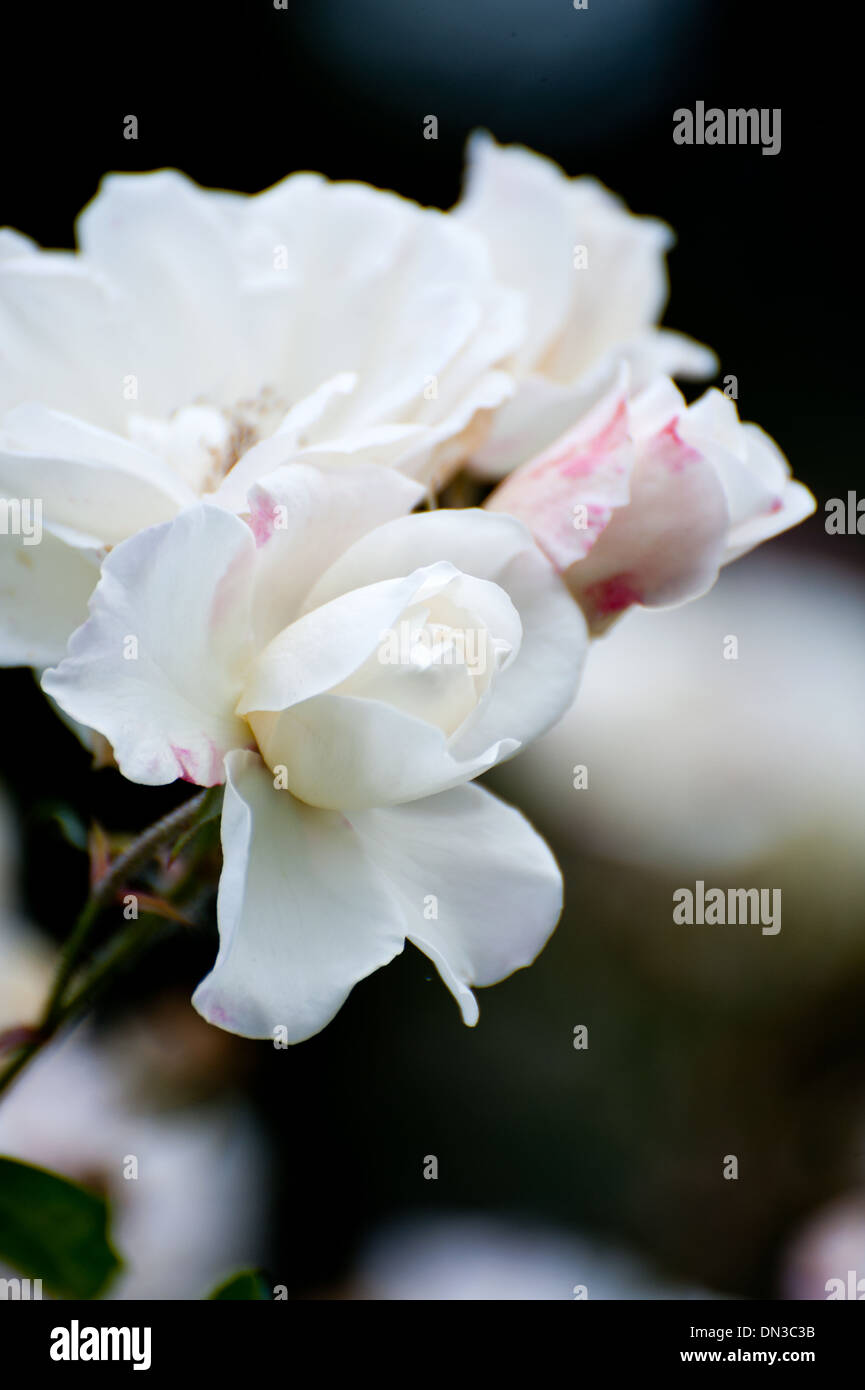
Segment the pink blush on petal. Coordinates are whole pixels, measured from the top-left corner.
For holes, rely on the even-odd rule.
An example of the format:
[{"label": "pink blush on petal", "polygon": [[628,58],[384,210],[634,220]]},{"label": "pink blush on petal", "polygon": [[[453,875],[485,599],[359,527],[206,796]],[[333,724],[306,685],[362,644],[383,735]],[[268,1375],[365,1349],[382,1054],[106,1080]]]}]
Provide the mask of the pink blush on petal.
[{"label": "pink blush on petal", "polygon": [[659,454],[664,465],[670,472],[679,473],[690,463],[698,460],[701,456],[698,450],[687,444],[678,433],[679,415],[672,418],[650,441],[650,447],[655,454]]},{"label": "pink blush on petal", "polygon": [[592,585],[586,591],[586,597],[598,615],[607,616],[621,612],[633,604],[642,602],[642,594],[626,575],[619,575]]},{"label": "pink blush on petal", "polygon": [[568,448],[544,462],[543,471],[553,470],[568,478],[584,478],[592,475],[611,452],[622,444],[627,436],[627,409],[625,401],[620,401],[610,421],[584,446],[574,453]]},{"label": "pink blush on petal", "polygon": [[210,747],[210,767],[207,781],[193,771],[194,763],[193,755],[189,749],[171,745],[171,751],[175,757],[181,770],[182,780],[198,786],[204,785],[213,786],[221,784],[224,780],[223,773],[223,760],[219,750],[212,740],[208,740]]},{"label": "pink blush on petal", "polygon": [[249,498],[251,505],[249,517],[249,524],[255,540],[257,548],[261,548],[272,536],[276,528],[273,502],[270,497],[262,494],[256,489],[251,493]]},{"label": "pink blush on petal", "polygon": [[182,780],[195,784],[197,780],[191,773],[190,768],[192,757],[190,750],[171,745],[171,750],[176,759],[181,770]]}]

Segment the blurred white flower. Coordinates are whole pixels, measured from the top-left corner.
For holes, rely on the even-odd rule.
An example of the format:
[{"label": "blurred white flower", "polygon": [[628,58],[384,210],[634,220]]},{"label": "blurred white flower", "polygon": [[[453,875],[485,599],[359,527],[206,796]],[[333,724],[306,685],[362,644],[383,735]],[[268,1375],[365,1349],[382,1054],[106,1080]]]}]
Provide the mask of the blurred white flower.
[{"label": "blurred white flower", "polygon": [[314,174],[296,174],[255,198],[202,189],[172,170],[150,175],[112,175],[78,220],[78,253],[42,251],[18,232],[0,232],[0,497],[41,500],[44,535],[37,546],[4,534],[0,554],[4,600],[0,617],[0,659],[6,664],[46,664],[61,657],[68,635],[83,619],[103,548],[170,516],[202,494],[241,502],[249,484],[300,456],[321,462],[373,459],[428,481],[443,477],[468,446],[471,429],[511,391],[510,379],[495,366],[517,343],[521,320],[515,296],[494,281],[484,243],[455,219],[361,184],[332,184]]},{"label": "blurred white flower", "polygon": [[[854,908],[862,893],[862,845],[865,840],[865,726],[861,718],[861,693],[865,686],[865,625],[859,574],[811,555],[800,562],[769,550],[730,569],[702,602],[661,613],[634,610],[603,640],[594,644],[576,704],[563,721],[498,778],[498,786],[561,839],[616,860],[708,876],[708,866],[733,868],[792,845],[800,862],[812,856],[813,895],[825,899],[831,883],[837,883],[858,928]],[[588,768],[588,789],[574,791],[573,768],[578,764]],[[812,937],[819,950],[823,927]]]},{"label": "blurred white flower", "polygon": [[790,466],[770,437],[755,425],[740,423],[734,402],[713,388],[690,407],[669,379],[660,378],[629,401],[627,369],[623,368],[614,386],[576,426],[501,483],[485,502],[489,509],[506,512],[526,522],[582,606],[592,632],[601,632],[634,603],[649,607],[674,605],[704,594],[716,580],[719,568],[771,537],[805,519],[816,507],[810,491],[791,479]]},{"label": "blurred white flower", "polygon": [[629,1253],[551,1228],[478,1214],[406,1219],[379,1230],[360,1253],[350,1296],[366,1300],[475,1301],[572,1301],[577,1297],[598,1300],[693,1300],[716,1296],[668,1281]]},{"label": "blurred white flower", "polygon": [[[249,493],[250,522],[203,502],[119,545],[105,560],[88,621],[73,637],[67,659],[44,676],[44,687],[69,715],[106,736],[126,777],[152,786],[183,777],[204,786],[227,782],[222,824],[224,864],[219,897],[220,954],[194,1002],[209,1020],[243,1035],[266,1037],[282,1026],[292,1042],[308,1037],[329,1022],[355,983],[399,954],[407,937],[431,958],[460,1004],[467,1024],[478,1018],[470,985],[494,983],[534,958],[557,921],[561,904],[561,877],[548,849],[519,814],[467,782],[551,726],[573,699],[586,644],[585,624],[566,588],[519,521],[473,509],[405,514],[416,501],[420,486],[389,469],[321,470],[298,464],[279,471]],[[387,637],[400,627],[431,640],[408,647],[408,660],[391,665]],[[470,649],[484,658],[471,667],[464,658]]]},{"label": "blurred white flower", "polygon": [[681,334],[657,328],[668,294],[665,254],[674,238],[664,222],[631,214],[620,200],[592,178],[568,178],[555,163],[520,146],[500,147],[489,135],[478,131],[469,143],[467,184],[454,216],[486,238],[499,280],[522,294],[527,327],[508,365],[517,381],[517,393],[497,410],[492,429],[474,453],[473,462],[486,476],[500,476],[538,453],[573,424],[612,382],[622,361],[630,364],[634,391],[660,373],[699,378],[710,376],[716,368],[714,353]]},{"label": "blurred white flower", "polygon": [[806,1219],[789,1244],[782,1258],[780,1272],[780,1296],[787,1299],[812,1301],[853,1297],[858,1301],[865,1299],[865,1193],[860,1187],[819,1208]]}]

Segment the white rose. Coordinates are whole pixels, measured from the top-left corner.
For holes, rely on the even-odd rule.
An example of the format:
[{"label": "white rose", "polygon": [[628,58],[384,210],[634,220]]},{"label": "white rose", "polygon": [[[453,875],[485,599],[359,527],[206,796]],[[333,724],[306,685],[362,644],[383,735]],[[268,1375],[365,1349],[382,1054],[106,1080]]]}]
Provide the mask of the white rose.
[{"label": "white rose", "polygon": [[657,327],[669,293],[664,255],[674,241],[672,230],[660,220],[632,215],[623,202],[591,177],[569,178],[551,161],[519,146],[502,147],[481,131],[470,142],[466,187],[454,216],[485,237],[499,280],[521,294],[527,323],[519,346],[507,364],[517,382],[517,392],[496,411],[493,427],[474,455],[475,466],[487,476],[499,477],[542,450],[588,409],[611,383],[621,362],[629,363],[633,390],[639,389],[659,373],[698,378],[710,376],[717,368],[713,352],[681,334]]},{"label": "white rose", "polygon": [[756,425],[740,422],[734,402],[712,388],[690,407],[670,380],[661,378],[629,400],[627,370],[623,368],[616,384],[586,416],[546,450],[509,476],[487,499],[486,507],[523,519],[582,606],[593,634],[602,631],[634,604],[665,608],[700,596],[714,584],[721,567],[812,514],[816,503],[809,490],[791,478],[790,465],[773,440]]},{"label": "white rose", "polygon": [[67,659],[44,676],[43,686],[67,714],[106,736],[126,777],[150,785],[184,777],[203,786],[226,782],[222,831],[225,862],[219,895],[220,954],[194,1001],[208,1020],[247,1036],[269,1036],[282,1025],[294,1041],[310,1036],[334,1016],[353,984],[400,952],[407,937],[431,957],[472,1023],[478,1012],[469,985],[492,983],[533,959],[555,924],[561,905],[561,879],[550,852],[519,814],[467,782],[553,724],[573,699],[586,642],[585,623],[563,584],[520,522],[474,510],[406,513],[423,488],[391,470],[362,467],[325,471],[293,464],[251,489],[248,521],[205,502],[120,544],[106,559],[87,623],[73,635]]},{"label": "white rose", "polygon": [[0,536],[0,579],[6,599],[0,613],[0,659],[6,664],[43,664],[60,659],[69,633],[82,621],[104,549],[208,495],[229,507],[242,504],[248,486],[277,467],[307,456],[321,463],[373,460],[429,482],[442,478],[464,452],[476,427],[511,389],[510,379],[495,366],[516,344],[521,325],[516,297],[495,282],[482,240],[448,216],[360,184],[332,184],[314,174],[297,174],[254,198],[202,189],[172,170],[152,175],[112,175],[78,221],[79,252],[45,252],[15,232],[0,232],[0,498],[41,505],[41,544],[12,534]]}]

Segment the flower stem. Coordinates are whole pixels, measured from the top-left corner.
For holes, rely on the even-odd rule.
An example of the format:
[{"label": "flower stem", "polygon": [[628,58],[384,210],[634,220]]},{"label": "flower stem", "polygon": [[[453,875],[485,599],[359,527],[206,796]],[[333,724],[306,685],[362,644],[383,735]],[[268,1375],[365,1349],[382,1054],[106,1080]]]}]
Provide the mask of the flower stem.
[{"label": "flower stem", "polygon": [[222,787],[206,789],[148,827],[113,863],[108,871],[94,887],[63,948],[57,974],[40,1022],[0,1074],[0,1095],[4,1093],[27,1064],[56,1034],[60,1028],[92,1006],[116,972],[133,955],[145,949],[167,926],[161,919],[149,917],[144,922],[136,922],[116,937],[81,988],[64,1003],[67,989],[90,942],[91,935],[102,911],[115,900],[137,870],[153,859],[159,850],[178,839],[217,808]]}]

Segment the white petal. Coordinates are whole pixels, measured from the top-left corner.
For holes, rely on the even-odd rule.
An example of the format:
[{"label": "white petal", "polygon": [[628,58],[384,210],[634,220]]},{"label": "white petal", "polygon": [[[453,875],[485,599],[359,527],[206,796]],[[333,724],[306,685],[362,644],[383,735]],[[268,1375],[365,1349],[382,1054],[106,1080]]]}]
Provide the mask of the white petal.
[{"label": "white petal", "polygon": [[153,174],[112,175],[104,180],[98,194],[77,220],[78,239],[86,261],[110,281],[129,328],[131,362],[124,369],[136,375],[138,387],[136,410],[145,415],[165,416],[200,399],[228,404],[263,387],[261,353],[241,281],[238,257],[218,201],[176,171],[164,170]]},{"label": "white petal", "polygon": [[500,281],[523,294],[527,329],[511,363],[518,382],[516,394],[497,411],[491,432],[473,452],[472,465],[485,476],[499,477],[542,451],[579,419],[607,389],[622,360],[631,363],[635,388],[643,386],[658,372],[680,372],[687,376],[709,375],[717,368],[714,354],[684,336],[654,327],[668,297],[665,254],[674,241],[670,228],[656,219],[633,215],[618,197],[591,178],[569,178],[556,164],[518,146],[501,147],[483,133],[470,141],[467,186],[455,216],[485,237]]},{"label": "white petal", "polygon": [[405,932],[409,940],[427,954],[458,1001],[466,1024],[475,1024],[479,1012],[470,985],[491,985],[530,963],[542,949],[558,920],[562,905],[562,879],[551,851],[520,813],[473,784],[403,806],[352,813],[347,816],[362,840],[367,854],[395,888],[405,915]]},{"label": "white petal", "polygon": [[506,644],[513,650],[520,640],[518,618],[503,593],[494,602],[485,585],[463,576],[448,562],[439,562],[399,579],[386,580],[346,593],[312,611],[281,632],[257,658],[236,710],[247,716],[265,760],[271,768],[284,768],[285,786],[309,804],[332,809],[385,805],[433,794],[472,778],[519,746],[509,729],[495,730],[483,740],[473,725],[472,753],[463,755],[459,732],[450,740],[442,728],[379,699],[354,695],[349,681],[413,604],[427,601],[456,583],[462,586],[468,603],[477,603],[482,615],[496,611]]},{"label": "white petal", "polygon": [[42,498],[47,520],[100,539],[104,544],[114,544],[146,526],[167,520],[195,499],[193,493],[159,459],[118,436],[63,414],[33,404],[18,407],[5,415],[0,432],[0,490],[6,494]]},{"label": "white petal", "polygon": [[400,954],[406,936],[431,958],[460,1004],[466,1023],[477,1022],[477,1006],[469,986],[492,984],[531,962],[542,948],[561,914],[562,878],[548,848],[520,814],[474,786],[394,809],[363,811],[346,816],[305,806],[274,786],[272,778],[256,754],[235,751],[226,758],[226,789],[222,831],[224,862],[218,904],[220,947],[214,968],[196,990],[192,1003],[209,1022],[244,1036],[302,1041],[322,1029],[341,1007],[353,985]]},{"label": "white petal", "polygon": [[325,603],[338,594],[407,570],[413,565],[447,560],[463,573],[494,582],[508,593],[521,619],[523,634],[519,657],[499,675],[482,718],[453,748],[454,756],[472,759],[496,740],[508,739],[513,750],[555,722],[572,703],[586,649],[586,626],[562,581],[538,550],[525,525],[509,516],[466,508],[419,513],[389,523],[356,543],[324,573],[305,603]]},{"label": "white petal", "polygon": [[0,411],[33,399],[109,429],[122,429],[126,413],[123,391],[125,375],[136,370],[129,362],[116,298],[104,279],[72,253],[43,252],[0,260],[0,357],[4,363],[0,384]]},{"label": "white petal", "polygon": [[453,742],[453,755],[463,758],[475,757],[494,740],[509,737],[522,747],[548,730],[565,714],[574,701],[589,647],[585,618],[562,579],[536,548],[517,553],[499,574],[498,582],[509,595],[522,622],[522,641],[517,659],[498,675],[489,698],[476,720]]},{"label": "white petal", "polygon": [[813,514],[816,508],[815,498],[808,488],[795,480],[786,480],[766,512],[751,518],[731,530],[722,563],[727,564],[744,555],[763,542],[798,524]]},{"label": "white petal", "polygon": [[[214,501],[240,514],[248,510],[247,499],[250,488],[266,481],[280,469],[300,464],[325,469],[333,468],[345,470],[348,466],[398,468],[411,477],[415,470],[403,467],[403,459],[422,449],[429,451],[435,443],[433,432],[418,424],[378,425],[356,430],[333,440],[309,444],[280,427],[273,435],[253,445],[230,470],[211,496]],[[417,486],[413,496],[418,496]]]},{"label": "white petal", "polygon": [[1,228],[0,233],[0,262],[11,261],[24,257],[32,256],[38,253],[38,245],[30,238],[10,228]]},{"label": "white petal", "polygon": [[[251,203],[245,220],[265,284],[285,286],[291,308],[282,312],[283,338],[276,366],[292,402],[300,401],[337,374],[354,373],[358,380],[351,394],[332,395],[322,416],[309,422],[308,443],[326,443],[373,425],[396,421],[420,424],[450,437],[494,395],[500,400],[510,384],[492,369],[515,347],[520,329],[519,307],[513,294],[496,281],[483,241],[449,217],[358,184],[332,184],[311,175],[295,175]],[[271,269],[275,245],[284,253],[285,270]]]},{"label": "white petal", "polygon": [[668,294],[665,254],[675,240],[671,229],[658,219],[630,214],[623,201],[593,179],[583,177],[572,181],[569,190],[572,242],[566,250],[573,256],[573,244],[585,248],[587,265],[573,269],[570,309],[564,332],[538,366],[556,380],[573,380],[607,352],[632,342],[661,316]]},{"label": "white petal", "polygon": [[302,601],[324,569],[355,541],[388,520],[409,513],[424,493],[420,485],[391,470],[357,463],[353,466],[323,468],[296,463],[267,476],[261,485],[250,489],[248,507],[258,548],[254,605],[254,626],[257,645],[265,645],[297,616]]},{"label": "white petal", "polygon": [[473,452],[478,442],[486,436],[496,411],[513,394],[514,382],[511,376],[501,370],[495,370],[473,379],[471,388],[465,392],[443,419],[432,419],[415,440],[408,439],[392,464],[411,477],[420,479],[434,492],[440,489]]},{"label": "white petal", "polygon": [[43,687],[73,718],[103,734],[110,742],[124,776],[150,786],[182,778],[206,786],[222,782],[224,752],[251,743],[250,731],[233,713],[250,653],[249,635],[254,541],[248,527],[231,513],[200,503],[166,524],[145,530],[114,549],[104,561],[102,577],[90,603],[91,616],[70,640],[68,658],[43,677]]},{"label": "white petal", "polygon": [[421,590],[435,591],[449,583],[458,574],[452,565],[442,563],[396,578],[358,588],[312,610],[279,631],[250,667],[237,711],[244,716],[253,711],[280,711],[320,695],[347,679],[375,652],[385,631],[394,627],[404,610],[417,600]]},{"label": "white petal", "polygon": [[305,608],[310,609],[357,588],[386,579],[405,575],[420,567],[445,560],[462,573],[497,582],[499,574],[514,555],[534,545],[526,526],[507,516],[490,514],[475,507],[421,512],[389,522],[357,541],[324,572],[305,600]]},{"label": "white petal", "polygon": [[810,491],[791,479],[791,466],[772,438],[756,425],[740,423],[735,403],[716,389],[709,389],[684,415],[681,422],[682,437],[699,449],[710,459],[721,479],[730,512],[730,529],[723,563],[729,563],[765,540],[800,522],[814,511],[815,503]]},{"label": "white petal", "polygon": [[668,294],[664,254],[673,241],[671,230],[659,220],[632,215],[621,200],[591,178],[569,179],[557,165],[521,147],[502,148],[482,135],[471,144],[468,189],[457,214],[482,233],[489,244],[499,279],[524,293],[528,312],[528,335],[516,358],[520,373],[535,369],[561,383],[572,382],[612,349],[628,344],[658,319]]},{"label": "white petal", "polygon": [[220,947],[215,966],[193,994],[194,1007],[210,1022],[245,1037],[276,1037],[275,1029],[285,1028],[287,1041],[300,1042],[322,1029],[341,1007],[354,984],[394,958],[404,947],[404,929],[401,910],[387,881],[370,862],[357,835],[341,814],[313,809],[295,800],[287,791],[275,790],[272,777],[256,754],[236,752],[226,757],[226,786],[222,828],[224,862],[218,900]]},{"label": "white petal", "polygon": [[556,165],[522,147],[502,148],[486,132],[476,132],[468,142],[466,188],[454,214],[487,239],[498,279],[524,294],[527,320],[524,338],[514,356],[519,371],[530,369],[563,326],[569,303],[573,274],[571,223],[565,193],[566,181]]},{"label": "white petal", "polygon": [[679,332],[662,328],[648,330],[635,341],[629,344],[621,355],[629,362],[633,392],[637,391],[648,385],[658,376],[668,376],[688,380],[699,380],[714,376],[719,366],[716,354],[708,347]]},{"label": "white petal", "polygon": [[461,757],[459,742],[449,740],[440,728],[380,701],[335,694],[327,694],[274,715],[250,715],[263,756],[271,767],[284,766],[287,788],[310,805],[343,810],[392,805],[421,798],[469,781],[519,749],[518,741],[506,737],[467,757]]},{"label": "white petal", "polygon": [[42,666],[62,660],[70,634],[86,619],[88,600],[99,577],[99,551],[70,545],[44,526],[39,544],[25,544],[22,536],[0,535],[0,664],[11,666],[19,665]]}]

